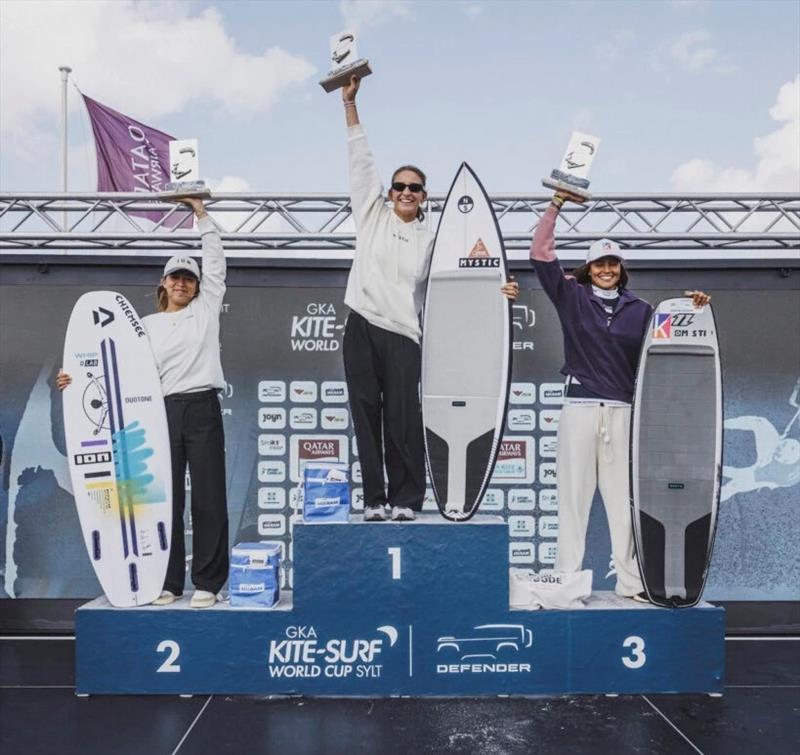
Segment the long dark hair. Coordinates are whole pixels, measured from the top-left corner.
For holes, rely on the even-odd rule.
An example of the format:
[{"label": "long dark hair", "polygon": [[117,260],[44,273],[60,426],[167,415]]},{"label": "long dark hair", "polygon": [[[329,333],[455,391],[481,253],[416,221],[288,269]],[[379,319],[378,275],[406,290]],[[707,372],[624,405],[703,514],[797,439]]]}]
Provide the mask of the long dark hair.
[{"label": "long dark hair", "polygon": [[[591,284],[590,267],[590,263],[585,263],[573,271],[573,274],[578,283],[584,285]],[[620,266],[620,276],[617,288],[620,293],[627,288],[629,281],[629,276],[623,260],[619,260]]]},{"label": "long dark hair", "polygon": [[[416,173],[420,178],[424,188],[426,185],[426,174],[421,169],[416,166],[408,164],[401,166],[394,171],[392,175],[391,183],[394,183],[397,176],[400,172],[407,170]],[[416,217],[419,222],[423,221],[425,216],[421,208],[418,208]],[[427,192],[425,189],[425,198],[427,198]]]},{"label": "long dark hair", "polygon": [[[167,311],[168,299],[166,289],[160,282],[156,289],[156,311],[160,313]],[[194,300],[200,294],[200,281],[198,281],[195,295],[192,300]]]}]

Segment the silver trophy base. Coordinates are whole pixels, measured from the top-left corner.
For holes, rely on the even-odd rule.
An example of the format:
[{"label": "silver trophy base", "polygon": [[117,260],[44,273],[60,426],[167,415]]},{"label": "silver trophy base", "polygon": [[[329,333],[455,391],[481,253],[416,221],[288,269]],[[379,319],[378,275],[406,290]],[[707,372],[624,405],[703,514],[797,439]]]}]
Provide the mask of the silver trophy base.
[{"label": "silver trophy base", "polygon": [[167,183],[164,191],[158,193],[158,198],[164,201],[178,201],[184,198],[201,198],[203,199],[211,197],[211,191],[206,185],[204,181],[186,181],[184,182],[173,182]]},{"label": "silver trophy base", "polygon": [[355,75],[362,78],[372,73],[368,60],[364,59],[359,59],[351,64],[330,72],[327,77],[319,82],[324,90],[329,93],[350,83],[351,76]]},{"label": "silver trophy base", "polygon": [[584,187],[577,186],[573,183],[556,179],[552,177],[542,179],[542,184],[546,187],[556,191],[568,193],[578,201],[582,203],[590,199],[592,195]]}]

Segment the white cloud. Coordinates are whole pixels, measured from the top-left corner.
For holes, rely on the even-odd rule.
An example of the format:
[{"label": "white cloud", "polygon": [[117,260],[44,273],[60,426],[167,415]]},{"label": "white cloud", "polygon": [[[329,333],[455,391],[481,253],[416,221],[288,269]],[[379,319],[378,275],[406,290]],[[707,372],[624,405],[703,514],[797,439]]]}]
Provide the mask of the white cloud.
[{"label": "white cloud", "polygon": [[[232,114],[244,115],[269,109],[288,87],[301,83],[314,73],[314,68],[307,60],[274,46],[256,54],[242,51],[225,29],[219,10],[211,6],[199,12],[193,4],[177,2],[141,3],[128,0],[96,0],[51,2],[6,0],[0,4],[0,85],[1,107],[0,126],[3,135],[29,138],[32,126],[51,128],[60,106],[58,65],[72,65],[74,79],[88,95],[144,121],[180,111],[192,101],[204,100]],[[78,106],[78,97],[71,97],[73,109]]]},{"label": "white cloud", "polygon": [[373,27],[401,18],[409,18],[411,14],[410,2],[406,0],[340,0],[339,7],[347,28],[357,31],[361,31],[368,27]]},{"label": "white cloud", "polygon": [[770,116],[780,124],[775,130],[754,140],[755,168],[734,167],[719,167],[709,159],[698,157],[679,165],[672,173],[672,185],[679,191],[763,192],[800,191],[800,74],[795,79],[781,86],[775,103],[769,110]]},{"label": "white cloud", "polygon": [[736,67],[730,64],[717,49],[709,44],[712,39],[711,34],[705,31],[698,31],[684,33],[674,40],[669,47],[671,58],[681,67],[685,70],[692,71],[710,70],[720,73],[726,73],[734,71]]},{"label": "white cloud", "polygon": [[597,58],[604,61],[613,62],[621,58],[630,46],[630,44],[635,38],[634,33],[628,29],[623,29],[617,31],[609,37],[595,45],[594,51]]}]

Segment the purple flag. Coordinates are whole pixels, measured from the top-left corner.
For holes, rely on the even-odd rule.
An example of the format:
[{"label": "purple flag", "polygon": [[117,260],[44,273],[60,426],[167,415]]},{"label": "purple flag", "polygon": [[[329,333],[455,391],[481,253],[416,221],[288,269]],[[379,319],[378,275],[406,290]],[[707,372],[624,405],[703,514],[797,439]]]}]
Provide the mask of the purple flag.
[{"label": "purple flag", "polygon": [[[169,143],[174,137],[137,121],[82,94],[89,114],[95,139],[97,158],[98,192],[162,192],[169,181]],[[191,218],[180,212],[170,217],[164,224],[171,227],[176,226],[185,220],[185,225],[191,228]],[[139,211],[131,213],[159,222],[165,213],[158,211]]]}]

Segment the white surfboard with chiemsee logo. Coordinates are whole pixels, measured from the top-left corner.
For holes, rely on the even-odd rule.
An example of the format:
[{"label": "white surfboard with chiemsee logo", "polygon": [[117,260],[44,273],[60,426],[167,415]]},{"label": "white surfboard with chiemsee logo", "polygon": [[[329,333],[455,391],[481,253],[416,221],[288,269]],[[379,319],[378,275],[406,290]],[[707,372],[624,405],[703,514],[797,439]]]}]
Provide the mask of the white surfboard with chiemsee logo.
[{"label": "white surfboard with chiemsee logo", "polygon": [[463,162],[447,196],[434,244],[424,310],[422,349],[422,405],[427,463],[436,500],[443,517],[456,521],[466,520],[476,512],[493,472],[504,427],[511,371],[511,305],[499,289],[507,280],[507,265],[502,239],[488,196],[472,169]]},{"label": "white surfboard with chiemsee logo", "polygon": [[86,293],[75,304],[68,325],[64,349],[63,369],[73,381],[62,393],[67,452],[76,505],[87,550],[99,582],[112,605],[123,607],[147,604],[159,596],[163,586],[169,554],[172,508],[172,484],[169,437],[161,387],[150,345],[139,316],[123,295],[108,291]]},{"label": "white surfboard with chiemsee logo", "polygon": [[681,607],[694,605],[700,600],[710,561],[716,525],[721,479],[722,435],[722,377],[716,323],[710,306],[695,309],[690,298],[676,298],[662,301],[654,311],[643,346],[638,369],[631,421],[631,499],[636,548],[644,586],[650,600],[658,605]]}]

